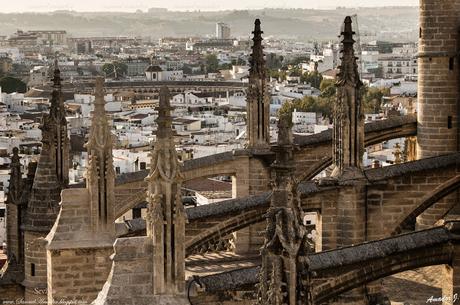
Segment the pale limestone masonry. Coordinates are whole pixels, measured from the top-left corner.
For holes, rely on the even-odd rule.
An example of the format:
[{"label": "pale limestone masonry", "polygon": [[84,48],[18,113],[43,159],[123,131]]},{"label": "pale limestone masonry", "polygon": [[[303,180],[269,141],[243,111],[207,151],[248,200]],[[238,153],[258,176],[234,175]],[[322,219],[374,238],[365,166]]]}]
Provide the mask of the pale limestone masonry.
[{"label": "pale limestone masonry", "polygon": [[155,250],[153,257],[153,288],[154,300],[159,304],[169,304],[170,300],[175,299],[176,304],[187,304],[185,297],[185,229],[186,216],[181,197],[181,185],[183,178],[181,171],[182,166],[178,160],[173,137],[170,97],[168,87],[163,87],[160,91],[157,124],[156,140],[151,156],[150,173],[146,178],[148,185],[147,195],[148,209],[146,218],[147,226],[147,236],[152,237]]},{"label": "pale limestone masonry", "polygon": [[178,160],[173,137],[170,98],[169,90],[165,87],[160,90],[160,97],[158,111],[159,115],[156,121],[158,125],[157,138],[151,156],[150,172],[146,179],[148,186],[147,194],[148,208],[146,220],[147,237],[120,239],[115,241],[112,269],[106,283],[96,299],[92,304],[103,305],[131,304],[136,305],[140,304],[177,305],[190,305],[185,295],[185,227],[186,215],[181,199],[180,188],[183,177],[181,173],[181,165]]},{"label": "pale limestone masonry", "polygon": [[48,305],[60,304],[61,300],[65,301],[75,300],[89,302],[95,298],[105,282],[109,272],[111,263],[109,258],[113,250],[112,246],[115,239],[114,196],[114,186],[115,176],[112,158],[112,144],[113,140],[108,123],[103,101],[103,78],[96,78],[96,90],[95,109],[92,121],[92,126],[87,146],[89,153],[89,166],[87,172],[87,187],[83,189],[67,189],[62,192],[61,210],[53,227],[47,238],[48,243],[47,252],[48,282]]},{"label": "pale limestone masonry", "polygon": [[48,289],[48,304],[57,304],[61,300],[80,300],[90,302],[95,298],[105,282],[110,270],[110,256],[113,251],[113,237],[101,235],[91,230],[90,197],[87,189],[67,189],[62,192],[62,207],[55,224],[53,228],[47,237],[48,244],[47,249]]},{"label": "pale limestone masonry", "polygon": [[[420,0],[420,26],[418,70],[418,94],[417,157],[419,159],[453,153],[459,151],[459,115],[459,105],[458,96],[460,88],[459,79],[460,64],[458,54],[459,50],[460,0]],[[460,196],[457,191],[430,208],[417,218],[417,228],[421,229],[429,227],[435,222],[445,216],[442,212],[454,203],[459,201]],[[459,211],[455,211],[454,218],[458,218]]]},{"label": "pale limestone masonry", "polygon": [[47,243],[42,233],[26,232],[25,235],[25,279],[22,284],[25,288],[25,300],[33,302],[39,300],[47,300],[47,276],[46,253],[46,247]]},{"label": "pale limestone masonry", "polygon": [[112,256],[113,264],[107,280],[97,298],[92,304],[95,305],[109,304],[132,305],[152,305],[153,295],[153,266],[152,257],[154,252],[151,237],[141,237],[121,238],[116,240],[114,247],[115,252]]}]

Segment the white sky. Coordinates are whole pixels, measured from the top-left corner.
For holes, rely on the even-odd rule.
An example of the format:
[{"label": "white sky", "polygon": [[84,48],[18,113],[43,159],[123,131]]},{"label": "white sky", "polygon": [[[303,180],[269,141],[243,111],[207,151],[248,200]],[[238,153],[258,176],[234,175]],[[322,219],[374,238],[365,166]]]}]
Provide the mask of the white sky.
[{"label": "white sky", "polygon": [[145,10],[152,7],[163,7],[173,10],[213,10],[236,9],[251,9],[268,7],[273,8],[334,8],[338,6],[345,6],[349,7],[362,6],[417,6],[420,0],[319,0],[224,0],[124,0],[0,0],[0,13],[14,12],[35,11],[40,12],[58,10],[95,11],[134,11],[138,9]]}]

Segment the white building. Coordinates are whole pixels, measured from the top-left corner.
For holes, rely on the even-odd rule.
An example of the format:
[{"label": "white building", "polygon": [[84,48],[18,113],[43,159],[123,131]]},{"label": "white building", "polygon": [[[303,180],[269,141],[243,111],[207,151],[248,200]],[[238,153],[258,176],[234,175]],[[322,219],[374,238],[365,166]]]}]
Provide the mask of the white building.
[{"label": "white building", "polygon": [[39,86],[44,84],[49,81],[48,80],[48,68],[44,66],[36,66],[31,69],[31,71],[30,69],[28,86],[30,87]]},{"label": "white building", "polygon": [[408,76],[412,75],[416,76],[418,73],[418,66],[416,57],[413,55],[388,54],[381,54],[379,57],[379,64],[382,68],[383,72],[383,76],[386,78],[394,78]]},{"label": "white building", "polygon": [[184,78],[183,71],[181,70],[165,71],[160,67],[156,65],[151,65],[145,70],[146,79],[150,81],[168,81],[181,80]]},{"label": "white building", "polygon": [[316,124],[317,120],[317,114],[314,112],[301,112],[294,109],[293,113],[292,114],[292,123],[297,124],[307,125],[308,124]]}]

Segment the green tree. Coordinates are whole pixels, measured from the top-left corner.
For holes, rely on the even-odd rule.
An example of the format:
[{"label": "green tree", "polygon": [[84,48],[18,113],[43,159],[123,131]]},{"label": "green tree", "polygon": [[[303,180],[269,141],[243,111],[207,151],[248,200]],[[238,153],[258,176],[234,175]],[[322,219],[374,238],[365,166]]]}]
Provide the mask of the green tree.
[{"label": "green tree", "polygon": [[0,78],[0,87],[2,88],[2,92],[9,93],[17,92],[20,93],[24,93],[27,91],[27,87],[26,83],[25,83],[19,79],[7,76]]},{"label": "green tree", "polygon": [[361,94],[363,102],[363,109],[364,113],[379,113],[381,110],[382,105],[383,97],[389,95],[391,91],[387,88],[380,88],[363,86],[361,92]]},{"label": "green tree", "polygon": [[124,63],[116,61],[115,61],[111,63],[107,63],[102,66],[102,70],[106,77],[111,77],[118,78],[122,77],[126,75],[128,70],[128,66]]},{"label": "green tree", "polygon": [[319,89],[320,89],[320,86],[323,79],[322,75],[316,71],[312,72],[305,72],[301,77],[301,82],[305,82],[309,84],[313,87]]},{"label": "green tree", "polygon": [[282,70],[269,70],[269,76],[273,78],[280,79],[282,81],[286,80],[286,71]]},{"label": "green tree", "polygon": [[329,103],[326,99],[308,96],[301,99],[297,99],[290,102],[285,102],[279,110],[278,115],[287,114],[293,112],[295,108],[296,111],[305,112],[310,112],[321,113],[323,117],[331,119],[332,113],[332,108],[333,104]]},{"label": "green tree", "polygon": [[219,66],[219,62],[216,55],[214,54],[210,54],[206,56],[206,64],[207,72],[210,73],[214,73],[218,71]]},{"label": "green tree", "polygon": [[321,97],[326,98],[335,98],[336,92],[335,80],[326,79],[322,79],[321,83],[320,84]]}]

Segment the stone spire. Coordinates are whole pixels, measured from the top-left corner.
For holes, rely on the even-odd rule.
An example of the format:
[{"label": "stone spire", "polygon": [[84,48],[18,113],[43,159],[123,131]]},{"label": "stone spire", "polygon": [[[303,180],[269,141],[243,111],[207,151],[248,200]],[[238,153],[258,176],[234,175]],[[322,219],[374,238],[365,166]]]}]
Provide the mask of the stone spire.
[{"label": "stone spire", "polygon": [[46,235],[50,230],[55,221],[57,215],[59,211],[60,193],[63,188],[67,187],[68,183],[69,159],[69,139],[67,136],[67,126],[61,89],[61,82],[60,73],[56,60],[53,81],[53,89],[49,114],[43,115],[42,123],[40,127],[42,131],[42,148],[37,168],[27,209],[24,227],[26,231],[42,232]]},{"label": "stone spire", "polygon": [[60,71],[58,67],[58,63],[56,58],[54,72],[52,97],[50,103],[50,110],[49,115],[44,115],[42,126],[41,126],[43,138],[47,137],[51,143],[54,157],[55,159],[55,169],[58,181],[64,189],[68,184],[69,180],[68,176],[69,168],[69,140],[67,134],[67,122],[65,116],[65,111],[62,93],[62,86],[61,82]]},{"label": "stone spire", "polygon": [[159,98],[158,117],[156,121],[158,125],[155,144],[151,156],[150,173],[146,179],[148,185],[147,198],[148,204],[147,227],[147,235],[152,237],[154,249],[153,266],[153,293],[158,304],[188,304],[185,298],[185,251],[184,246],[186,217],[180,195],[182,176],[173,138],[170,99],[170,94],[167,87],[161,87]]},{"label": "stone spire", "polygon": [[22,193],[22,176],[20,159],[19,155],[19,151],[17,147],[13,147],[13,154],[11,158],[10,169],[10,177],[7,198],[7,203],[12,204],[19,205]]},{"label": "stone spire", "polygon": [[114,205],[115,199],[114,195],[115,181],[115,172],[113,166],[112,148],[113,146],[113,138],[105,109],[104,92],[103,86],[105,78],[99,77],[96,79],[95,92],[95,100],[91,128],[88,141],[85,145],[87,149],[89,157],[89,165],[87,171],[87,189],[89,190],[91,201],[91,219],[93,231],[114,232]]},{"label": "stone spire", "polygon": [[303,223],[299,197],[297,193],[297,183],[294,178],[295,167],[292,154],[293,149],[292,138],[292,118],[290,113],[281,116],[278,125],[279,131],[278,142],[276,146],[272,148],[276,154],[276,159],[272,166],[272,186],[273,192],[269,209],[266,215],[267,227],[265,234],[265,241],[262,251],[262,266],[260,274],[258,290],[258,304],[263,305],[267,304],[276,305],[292,305],[305,304],[312,305],[309,289],[308,268],[308,259],[307,255],[312,247],[307,238],[307,230]]},{"label": "stone spire", "polygon": [[353,46],[355,42],[353,38],[352,22],[351,17],[346,17],[344,24],[344,28],[342,34],[342,54],[340,72],[337,77],[337,98],[334,110],[334,127],[333,138],[334,142],[333,153],[334,169],[332,175],[337,176],[343,175],[345,171],[349,171],[356,172],[356,169],[362,169],[362,158],[364,151],[364,119],[360,93],[360,89],[362,85],[360,80]]},{"label": "stone spire", "polygon": [[17,263],[23,262],[22,246],[23,240],[21,237],[21,233],[20,228],[22,220],[21,219],[21,199],[23,187],[23,183],[21,169],[20,158],[18,153],[19,151],[16,146],[13,150],[13,154],[11,158],[10,169],[10,176],[7,197],[6,203],[7,205],[7,246],[8,244],[7,253],[8,259]]},{"label": "stone spire", "polygon": [[256,19],[255,23],[253,42],[252,52],[250,62],[249,81],[249,85],[247,97],[247,126],[248,148],[253,149],[269,149],[270,140],[269,127],[269,115],[270,99],[267,84],[267,74],[262,43],[263,38],[259,19]]}]

